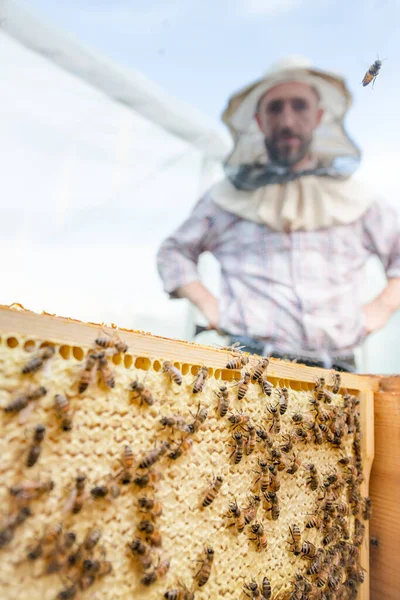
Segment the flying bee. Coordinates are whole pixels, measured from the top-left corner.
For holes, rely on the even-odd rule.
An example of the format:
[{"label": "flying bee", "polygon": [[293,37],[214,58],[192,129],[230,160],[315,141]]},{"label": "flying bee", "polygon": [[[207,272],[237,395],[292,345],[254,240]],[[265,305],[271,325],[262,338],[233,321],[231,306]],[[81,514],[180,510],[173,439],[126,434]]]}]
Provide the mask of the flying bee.
[{"label": "flying bee", "polygon": [[302,463],[298,455],[293,455],[293,460],[291,464],[286,470],[286,472],[292,475],[294,475],[298,470]]},{"label": "flying bee", "polygon": [[279,433],[281,429],[280,415],[279,406],[279,402],[276,406],[271,405],[267,406],[267,411],[270,413],[271,417],[271,423],[269,431],[273,434],[277,434]]},{"label": "flying bee", "polygon": [[164,597],[165,600],[194,600],[195,598],[194,593],[187,588],[187,587],[182,581],[178,580],[177,585],[179,586],[175,589],[172,589],[165,592]]},{"label": "flying bee", "polygon": [[256,365],[251,375],[251,380],[254,384],[255,383],[261,379],[263,375],[269,364],[269,359],[267,358],[262,358]]},{"label": "flying bee", "polygon": [[241,400],[245,397],[246,392],[247,392],[250,381],[250,374],[249,372],[245,372],[242,378],[238,383],[238,399]]},{"label": "flying bee", "polygon": [[320,481],[317,470],[314,464],[312,463],[308,463],[304,465],[304,467],[310,474],[308,478],[307,479],[307,485],[309,485],[310,489],[313,491],[317,490],[320,484]]},{"label": "flying bee", "polygon": [[235,432],[233,435],[234,441],[234,445],[233,443],[234,450],[231,454],[229,458],[233,456],[233,460],[234,464],[239,464],[242,459],[243,455],[244,447],[244,443],[242,434],[239,432]]},{"label": "flying bee", "polygon": [[193,441],[191,438],[187,438],[182,440],[180,444],[168,454],[168,458],[172,460],[176,460],[179,458],[192,447],[193,443]]},{"label": "flying bee", "polygon": [[158,448],[156,448],[151,451],[144,457],[139,461],[138,466],[141,469],[147,469],[154,465],[163,455],[165,455],[170,448],[170,443],[167,441],[165,441],[160,444]]},{"label": "flying bee", "polygon": [[302,550],[301,541],[301,534],[299,526],[296,524],[291,525],[293,526],[289,526],[290,533],[293,541],[289,542],[291,549],[290,551],[295,555],[299,555],[300,554]]},{"label": "flying bee", "polygon": [[257,550],[259,552],[267,549],[268,544],[268,540],[263,525],[259,522],[254,522],[251,526],[251,532],[257,537],[251,539],[256,542]]},{"label": "flying bee", "polygon": [[317,549],[314,544],[308,541],[304,541],[301,547],[301,553],[304,559],[305,558],[309,559],[313,559],[316,557],[317,553]]},{"label": "flying bee", "polygon": [[246,524],[243,512],[240,509],[235,498],[234,501],[229,504],[228,515],[223,515],[227,518],[233,519],[233,522],[228,527],[235,526],[238,533],[243,532]]},{"label": "flying bee", "polygon": [[196,377],[193,387],[193,394],[196,394],[204,390],[207,380],[209,376],[208,369],[208,368],[204,366],[202,367],[201,367]]},{"label": "flying bee", "polygon": [[230,423],[233,430],[239,427],[243,429],[244,429],[243,425],[245,425],[249,422],[250,418],[250,416],[242,413],[241,411],[235,412],[237,413],[232,412],[228,418],[228,420]]},{"label": "flying bee", "polygon": [[247,435],[245,447],[245,451],[246,455],[250,455],[254,452],[256,444],[256,430],[254,425],[249,423],[247,427]]},{"label": "flying bee", "polygon": [[231,360],[227,363],[225,368],[230,369],[240,369],[245,366],[249,363],[249,358],[241,353],[239,353]]},{"label": "flying bee", "polygon": [[171,381],[176,383],[177,385],[181,385],[183,380],[181,372],[173,365],[171,361],[164,361],[163,366],[163,372],[167,374],[171,380]]},{"label": "flying bee", "polygon": [[98,354],[92,352],[86,357],[85,367],[81,373],[80,378],[78,384],[78,393],[81,394],[85,392],[91,382],[93,382],[95,374],[97,367]]},{"label": "flying bee", "polygon": [[144,496],[139,498],[138,503],[142,511],[147,512],[154,519],[160,517],[163,511],[162,504],[154,498],[149,498]]},{"label": "flying bee", "polygon": [[370,498],[369,497],[365,497],[364,500],[364,504],[363,511],[362,515],[364,520],[368,520],[371,518],[372,512],[372,503]]},{"label": "flying bee", "polygon": [[56,394],[54,398],[54,406],[57,418],[60,420],[61,429],[64,431],[70,431],[72,428],[72,415],[73,415],[69,401],[67,397],[60,394]]},{"label": "flying bee", "polygon": [[262,441],[270,448],[273,446],[273,439],[270,434],[263,429],[261,428],[260,428],[256,430],[256,434],[258,438]]},{"label": "flying bee", "polygon": [[252,600],[262,600],[262,595],[259,587],[257,583],[253,580],[250,582],[245,584],[243,589],[243,593]]},{"label": "flying bee", "polygon": [[202,425],[205,421],[207,419],[208,413],[207,409],[205,407],[201,407],[199,403],[199,406],[196,414],[194,417],[194,421],[188,425],[191,434],[197,433]]},{"label": "flying bee", "polygon": [[198,583],[199,588],[200,587],[204,586],[207,582],[210,576],[214,558],[214,552],[213,548],[209,547],[205,547],[204,550],[205,554],[205,558],[202,562],[200,569],[195,576],[194,576]]},{"label": "flying bee", "polygon": [[250,499],[249,504],[244,510],[243,508],[243,514],[245,521],[246,524],[249,524],[256,519],[259,507],[260,507],[261,502],[261,498],[257,495],[253,495]]},{"label": "flying bee", "polygon": [[146,586],[149,586],[165,576],[169,570],[170,564],[169,558],[163,561],[160,561],[153,571],[145,574],[143,578],[141,579],[141,583]]},{"label": "flying bee", "polygon": [[106,356],[102,356],[98,362],[98,369],[101,375],[103,381],[105,385],[109,388],[115,388],[115,377],[114,373],[111,368],[108,360]]},{"label": "flying bee", "polygon": [[140,406],[145,402],[148,406],[152,406],[154,404],[155,400],[151,391],[147,386],[146,388],[142,382],[141,384],[137,378],[135,381],[131,382],[130,386],[130,390],[136,394],[131,398],[135,399],[140,398]]},{"label": "flying bee", "polygon": [[4,407],[4,413],[14,413],[19,412],[26,408],[30,402],[34,401],[42,397],[47,394],[47,390],[43,385],[33,390],[17,397]]},{"label": "flying bee", "polygon": [[286,387],[280,388],[279,399],[280,414],[283,415],[286,413],[288,407],[289,395],[288,389]]},{"label": "flying bee", "polygon": [[128,345],[120,339],[118,335],[111,335],[106,332],[103,333],[107,334],[103,337],[96,338],[95,343],[98,346],[104,349],[109,349],[113,348],[118,353],[126,353],[128,349]]},{"label": "flying bee", "polygon": [[16,528],[25,522],[26,519],[33,514],[28,506],[21,508],[18,512],[13,514],[8,517],[5,523],[4,522],[0,531],[0,548],[2,548],[12,541]]},{"label": "flying bee", "polygon": [[75,480],[75,486],[70,495],[64,507],[63,512],[67,512],[71,510],[73,514],[78,514],[81,510],[83,506],[86,499],[85,487],[86,485],[86,475],[82,474],[78,474]]},{"label": "flying bee", "polygon": [[200,504],[201,508],[208,507],[215,499],[222,485],[223,481],[223,476],[216,476],[213,480],[210,485],[207,489]]},{"label": "flying bee", "polygon": [[134,455],[132,449],[129,445],[125,445],[123,452],[122,457],[119,461],[122,467],[122,469],[117,473],[116,477],[120,478],[122,484],[127,484],[131,482],[132,478],[132,474],[131,470],[133,466],[134,462]]},{"label": "flying bee", "polygon": [[152,565],[153,561],[150,547],[138,538],[133,541],[127,544],[132,554],[141,564],[144,570],[149,569]]},{"label": "flying bee", "polygon": [[39,370],[43,366],[45,362],[53,357],[55,353],[55,348],[52,346],[45,346],[38,351],[36,355],[25,364],[22,369],[22,374],[30,374],[34,373]]},{"label": "flying bee", "polygon": [[160,419],[160,423],[164,428],[169,427],[172,429],[180,431],[187,433],[191,433],[190,426],[186,423],[186,419],[180,415],[172,415],[168,416],[164,416]]},{"label": "flying bee", "polygon": [[220,417],[224,417],[227,413],[230,405],[229,392],[227,386],[221,385],[218,392],[213,391],[217,396],[218,400],[217,413]]},{"label": "flying bee", "polygon": [[383,61],[382,61],[378,58],[369,68],[365,74],[363,79],[361,83],[362,83],[363,87],[367,86],[368,85],[372,82],[373,82],[372,87],[374,87],[374,85],[376,78],[377,77],[382,66]]},{"label": "flying bee", "polygon": [[27,503],[45,493],[48,493],[54,489],[54,483],[51,479],[43,482],[35,482],[31,481],[21,482],[9,488],[9,492],[11,496],[15,497],[18,503]]},{"label": "flying bee", "polygon": [[31,467],[35,465],[40,456],[42,447],[42,443],[45,437],[46,429],[44,425],[39,424],[34,428],[34,432],[32,444],[29,449],[26,463],[27,467]]}]

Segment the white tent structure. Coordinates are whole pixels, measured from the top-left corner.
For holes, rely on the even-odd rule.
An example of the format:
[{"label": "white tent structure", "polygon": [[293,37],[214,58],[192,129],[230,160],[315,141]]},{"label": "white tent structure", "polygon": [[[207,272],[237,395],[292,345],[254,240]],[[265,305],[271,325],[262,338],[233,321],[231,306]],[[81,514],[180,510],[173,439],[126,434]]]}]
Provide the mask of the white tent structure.
[{"label": "white tent structure", "polygon": [[[98,55],[31,15],[12,0],[0,0],[0,57],[2,68],[0,163],[2,167],[0,217],[0,248],[2,259],[1,304],[19,302],[30,309],[150,331],[156,334],[191,339],[194,323],[204,323],[192,309],[187,316],[184,301],[167,301],[156,270],[155,257],[159,244],[186,216],[202,191],[221,175],[221,161],[229,150],[230,140],[226,132],[196,110],[171,97],[136,71],[125,69]],[[399,312],[384,330],[372,336],[357,354],[361,371],[388,373],[399,371],[400,316]],[[218,295],[219,271],[214,259],[206,254],[200,262],[200,273],[207,286]],[[382,271],[372,260],[367,270],[366,301],[376,295],[384,285]],[[198,340],[221,341],[212,332]]]},{"label": "white tent structure", "polygon": [[160,243],[181,221],[202,192],[217,177],[221,159],[229,149],[229,138],[216,124],[196,110],[169,96],[139,73],[125,69],[90,51],[33,16],[12,1],[1,0],[0,57],[2,68],[2,132],[0,144],[0,157],[2,168],[2,199],[0,213],[0,245],[3,259],[1,304],[19,302],[28,308],[86,320],[118,324],[181,338],[187,336],[187,322],[182,302],[168,302],[156,270],[155,254]]}]

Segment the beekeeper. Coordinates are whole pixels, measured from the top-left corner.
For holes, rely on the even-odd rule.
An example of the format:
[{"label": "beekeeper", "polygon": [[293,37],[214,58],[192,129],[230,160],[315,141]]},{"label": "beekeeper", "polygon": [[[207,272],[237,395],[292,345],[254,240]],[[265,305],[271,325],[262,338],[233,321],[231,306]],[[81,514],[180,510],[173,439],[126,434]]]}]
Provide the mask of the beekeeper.
[{"label": "beekeeper", "polygon": [[[400,231],[396,211],[352,176],[360,162],[360,151],[345,131],[344,118],[351,104],[351,96],[341,76],[312,67],[306,59],[289,58],[281,61],[258,80],[231,96],[222,117],[234,140],[234,148],[224,164],[225,178],[210,189],[197,203],[189,216],[175,232],[163,242],[158,252],[158,268],[166,291],[171,298],[187,298],[203,313],[208,322],[208,327],[228,334],[232,343],[238,341],[250,352],[298,361],[305,364],[350,371],[355,371],[354,349],[362,344],[368,334],[381,328],[400,305]],[[367,305],[362,303],[364,265],[371,254],[379,256],[386,272],[387,284],[382,293]],[[220,263],[222,283],[220,296],[216,299],[199,280],[197,266],[199,254],[210,251]]]}]

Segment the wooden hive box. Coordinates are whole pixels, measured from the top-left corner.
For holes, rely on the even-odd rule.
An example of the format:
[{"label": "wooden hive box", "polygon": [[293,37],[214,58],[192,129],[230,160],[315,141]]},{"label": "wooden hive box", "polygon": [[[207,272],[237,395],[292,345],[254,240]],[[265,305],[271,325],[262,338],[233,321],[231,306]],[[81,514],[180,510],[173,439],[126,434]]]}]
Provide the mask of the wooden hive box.
[{"label": "wooden hive box", "polygon": [[[4,518],[0,534],[1,553],[0,584],[3,599],[100,598],[173,598],[172,590],[181,590],[180,599],[236,598],[257,597],[251,586],[261,587],[264,576],[271,583],[271,598],[307,598],[306,584],[312,585],[314,598],[369,598],[369,534],[362,501],[350,504],[355,515],[345,515],[356,471],[338,461],[352,455],[359,423],[363,478],[359,490],[361,499],[368,496],[370,470],[374,454],[374,394],[379,388],[378,378],[342,373],[340,392],[332,394],[332,372],[271,359],[266,372],[271,388],[266,396],[258,382],[248,384],[244,398],[238,400],[239,381],[247,368],[252,373],[258,358],[254,357],[241,369],[226,369],[227,362],[245,355],[119,329],[118,334],[129,350],[95,359],[94,378],[81,394],[79,388],[90,354],[104,351],[94,345],[95,338],[117,339],[115,330],[67,319],[4,307],[0,309],[0,402],[3,409],[23,394],[27,407],[20,412],[2,410],[1,465],[1,496]],[[352,592],[354,572],[339,565],[355,540],[355,520],[366,532],[359,542],[360,584],[357,595]],[[37,371],[23,374],[21,369],[47,345],[56,351]],[[64,430],[54,407],[56,394],[69,399]],[[315,563],[310,556],[319,551],[325,568],[318,587],[318,576],[305,572]],[[228,415],[218,415],[220,387],[226,386],[230,403]],[[209,375],[203,390],[193,394],[194,380],[204,365]],[[211,483],[223,482],[209,506],[200,506]],[[182,376],[179,386],[163,369],[163,361],[170,361]],[[243,529],[229,511],[235,503],[249,522]],[[316,403],[315,381],[325,377],[327,394]],[[136,381],[150,390],[152,398],[141,398],[131,387]],[[352,428],[345,414],[349,402],[360,415]],[[179,416],[177,430],[160,424],[161,417]],[[100,530],[101,538],[93,548],[84,539],[92,530]],[[200,586],[203,566],[212,557],[211,573],[206,583]],[[44,441],[32,442],[36,425],[45,426]],[[338,433],[334,443],[328,430],[347,421],[346,430]],[[310,520],[325,517],[325,529],[305,526]],[[244,424],[232,429],[228,416],[242,416]],[[144,510],[151,499],[158,503],[153,518]],[[321,424],[323,444],[316,443],[315,422]],[[300,528],[300,546],[293,543],[294,524]],[[46,393],[38,400],[28,400],[43,385]],[[311,483],[310,463],[316,466],[317,484]],[[261,491],[260,462],[267,462]],[[33,444],[35,465],[27,467]],[[32,491],[33,482],[43,490],[41,494]],[[253,445],[250,431],[258,431]],[[262,441],[264,431],[273,439]],[[243,456],[235,449],[243,443]],[[131,463],[125,447],[132,449]],[[339,528],[340,509],[345,514]],[[257,536],[261,525],[266,536]],[[248,506],[258,508],[254,516]],[[295,423],[300,413],[304,422]],[[120,465],[125,452],[125,469]]]}]

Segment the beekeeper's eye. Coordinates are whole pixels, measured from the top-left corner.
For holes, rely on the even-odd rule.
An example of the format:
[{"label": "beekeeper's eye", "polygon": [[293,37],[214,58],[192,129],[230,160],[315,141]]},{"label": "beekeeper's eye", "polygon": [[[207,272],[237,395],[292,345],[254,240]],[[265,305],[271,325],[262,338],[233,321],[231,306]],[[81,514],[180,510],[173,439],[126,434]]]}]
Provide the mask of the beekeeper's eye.
[{"label": "beekeeper's eye", "polygon": [[307,101],[301,98],[293,98],[291,102],[292,107],[294,111],[298,112],[303,111],[308,109],[308,105]]},{"label": "beekeeper's eye", "polygon": [[284,105],[284,101],[282,100],[275,100],[268,103],[267,108],[267,112],[271,114],[279,114],[283,111]]}]

